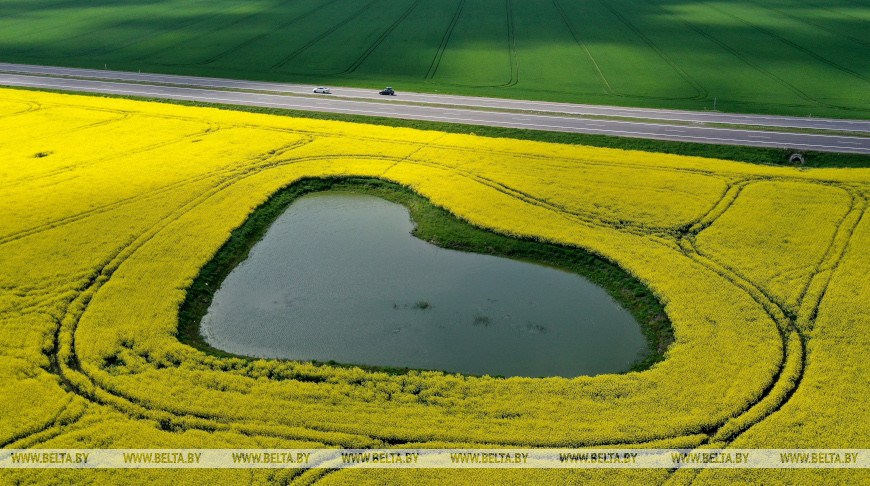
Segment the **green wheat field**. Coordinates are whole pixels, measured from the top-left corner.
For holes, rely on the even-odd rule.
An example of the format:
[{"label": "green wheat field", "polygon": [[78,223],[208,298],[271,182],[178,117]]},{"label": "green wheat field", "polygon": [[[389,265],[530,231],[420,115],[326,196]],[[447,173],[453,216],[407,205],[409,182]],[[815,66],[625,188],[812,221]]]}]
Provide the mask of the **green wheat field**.
[{"label": "green wheat field", "polygon": [[197,0],[112,0],[95,2],[79,0],[0,0],[0,61],[377,88],[387,84],[401,90],[633,106],[858,118],[870,118],[870,6],[867,0],[729,0],[706,2],[679,0]]}]

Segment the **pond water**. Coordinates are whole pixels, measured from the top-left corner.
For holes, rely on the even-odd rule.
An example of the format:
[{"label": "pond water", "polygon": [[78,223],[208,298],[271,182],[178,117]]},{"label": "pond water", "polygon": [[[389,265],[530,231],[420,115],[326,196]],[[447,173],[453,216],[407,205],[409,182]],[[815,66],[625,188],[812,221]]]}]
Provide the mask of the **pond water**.
[{"label": "pond water", "polygon": [[625,371],[644,351],[647,344],[634,318],[600,288],[574,273],[512,259],[443,249],[411,236],[413,225],[406,207],[372,196],[340,192],[321,192],[300,197],[278,218],[241,264],[224,280],[200,326],[207,343],[217,348],[248,356],[443,370],[453,372],[510,376],[577,376]]}]

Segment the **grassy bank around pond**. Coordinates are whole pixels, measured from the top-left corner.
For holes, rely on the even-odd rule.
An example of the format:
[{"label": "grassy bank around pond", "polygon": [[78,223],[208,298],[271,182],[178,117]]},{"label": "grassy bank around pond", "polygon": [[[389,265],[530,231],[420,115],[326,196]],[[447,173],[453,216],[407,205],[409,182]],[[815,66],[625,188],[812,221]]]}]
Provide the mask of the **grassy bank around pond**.
[{"label": "grassy bank around pond", "polygon": [[[673,341],[673,330],[661,304],[649,289],[615,264],[580,248],[507,236],[473,226],[459,219],[406,187],[375,178],[335,177],[331,178],[306,178],[293,183],[275,193],[254,211],[244,223],[233,231],[230,237],[201,271],[187,290],[186,297],[179,310],[178,338],[182,342],[213,356],[259,359],[236,355],[210,346],[200,334],[200,324],[222,282],[236,266],[246,259],[250,250],[263,236],[275,220],[298,198],[309,193],[325,191],[346,191],[373,195],[407,207],[416,226],[413,233],[416,237],[443,248],[493,255],[550,266],[576,273],[601,287],[635,317],[649,345],[644,356],[633,364],[628,371],[642,371],[663,360],[668,347]],[[411,368],[385,367],[329,361],[323,364],[399,374],[407,373]]]}]

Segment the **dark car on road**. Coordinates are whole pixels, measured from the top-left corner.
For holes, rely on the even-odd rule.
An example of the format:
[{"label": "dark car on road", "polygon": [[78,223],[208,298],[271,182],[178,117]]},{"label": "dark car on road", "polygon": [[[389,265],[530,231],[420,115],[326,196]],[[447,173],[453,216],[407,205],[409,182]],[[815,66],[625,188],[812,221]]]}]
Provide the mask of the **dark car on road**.
[{"label": "dark car on road", "polygon": [[394,95],[396,94],[392,87],[386,87],[385,89],[380,91],[379,94],[382,95]]}]

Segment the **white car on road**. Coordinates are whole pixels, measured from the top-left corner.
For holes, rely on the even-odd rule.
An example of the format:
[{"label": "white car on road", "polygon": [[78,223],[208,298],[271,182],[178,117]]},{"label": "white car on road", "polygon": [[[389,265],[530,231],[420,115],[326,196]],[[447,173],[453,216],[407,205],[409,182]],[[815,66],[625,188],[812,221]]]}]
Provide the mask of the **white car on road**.
[{"label": "white car on road", "polygon": [[331,92],[329,88],[325,87],[318,87],[313,90],[314,93],[323,94],[331,94]]}]

